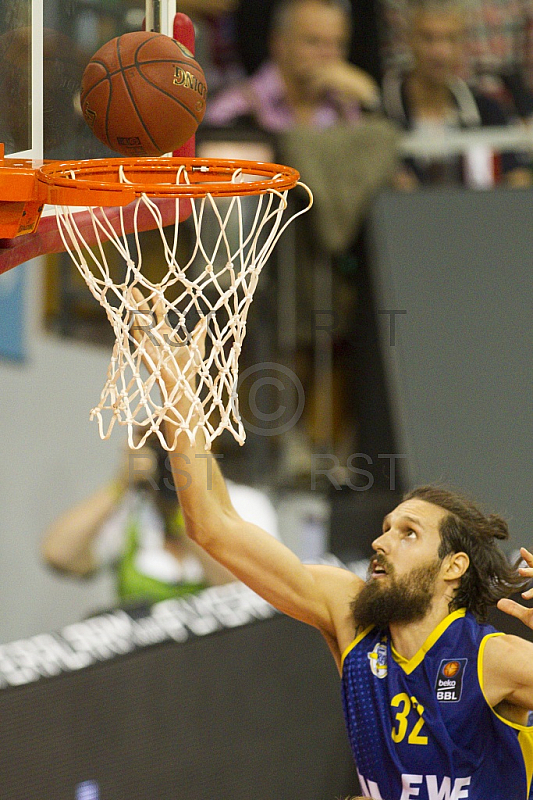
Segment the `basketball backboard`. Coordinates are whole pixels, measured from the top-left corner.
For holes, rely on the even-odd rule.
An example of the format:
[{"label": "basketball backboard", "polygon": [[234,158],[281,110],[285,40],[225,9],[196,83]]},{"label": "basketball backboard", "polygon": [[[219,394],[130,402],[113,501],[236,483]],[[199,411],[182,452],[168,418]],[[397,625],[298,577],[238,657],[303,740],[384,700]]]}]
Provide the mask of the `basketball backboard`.
[{"label": "basketball backboard", "polygon": [[[41,160],[91,159],[116,156],[113,152],[95,138],[83,118],[79,101],[81,76],[92,55],[106,42],[125,33],[145,28],[173,36],[175,28],[176,0],[124,0],[119,3],[106,0],[44,0],[38,4],[35,0],[11,0],[0,4],[0,142],[3,146],[3,154],[15,167],[17,159],[28,159],[28,169],[38,167]],[[21,237],[2,226],[0,253],[0,273],[28,258],[49,252],[47,221],[40,229],[41,241],[23,242]],[[41,220],[54,213],[54,207],[45,205]],[[10,178],[4,176],[4,190],[11,192]],[[189,20],[185,18],[190,27],[189,36],[195,37]],[[26,224],[18,233],[30,231]],[[182,155],[194,155],[193,150]],[[10,239],[14,236],[18,237],[16,243]]]},{"label": "basketball backboard", "polygon": [[2,110],[0,120],[0,141],[4,142],[6,155],[18,155],[30,157],[40,157],[42,153],[42,90],[39,84],[39,74],[42,74],[42,5],[28,0],[13,0],[0,5],[0,98]]},{"label": "basketball backboard", "polygon": [[82,73],[90,57],[105,42],[124,33],[141,29],[146,18],[146,29],[171,35],[177,0],[129,0],[118,3],[101,0],[41,0],[10,0],[0,4],[0,141],[5,144],[5,155],[35,159],[95,158],[113,155],[95,139],[83,120],[79,106],[79,88]]}]

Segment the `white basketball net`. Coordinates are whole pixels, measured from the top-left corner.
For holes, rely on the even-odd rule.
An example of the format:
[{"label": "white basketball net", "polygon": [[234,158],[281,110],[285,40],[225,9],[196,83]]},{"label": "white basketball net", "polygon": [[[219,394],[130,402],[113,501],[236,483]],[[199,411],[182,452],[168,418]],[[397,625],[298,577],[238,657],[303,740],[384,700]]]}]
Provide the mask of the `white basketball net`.
[{"label": "white basketball net", "polygon": [[[117,234],[106,217],[106,209],[88,208],[97,244],[91,250],[77,226],[76,215],[69,206],[56,206],[58,226],[66,248],[94,296],[105,309],[116,338],[106,382],[98,404],[91,412],[91,419],[97,418],[101,438],[108,439],[115,423],[128,426],[129,447],[141,447],[151,433],[156,433],[163,447],[173,449],[176,440],[167,442],[162,423],[171,419],[177,433],[185,430],[192,441],[198,429],[203,429],[207,446],[226,428],[241,445],[246,435],[239,414],[237,391],[239,355],[246,330],[247,315],[261,271],[283,231],[298,216],[308,210],[312,202],[310,190],[301,184],[309,195],[308,207],[287,215],[287,192],[271,190],[265,194],[221,198],[210,195],[194,199],[176,199],[176,221],[165,236],[158,206],[144,193],[136,202],[134,233],[128,240],[121,217],[121,233]],[[137,225],[137,214],[142,205],[153,215],[159,232],[162,262],[166,259],[167,273],[156,284],[143,275],[143,258]],[[141,314],[131,296],[134,286],[140,290],[150,305],[158,304],[173,332],[172,337],[162,335],[156,319]],[[124,263],[125,277],[122,283],[113,282],[103,244],[110,241]],[[207,332],[205,354],[202,358],[191,334],[198,320],[202,320]],[[170,394],[161,378],[161,369],[170,362],[178,376],[176,387]],[[182,372],[175,361],[176,346],[186,342],[192,355]],[[176,397],[184,391],[192,402],[186,419],[175,411]],[[192,212],[187,223],[179,222],[180,203],[191,203]],[[188,236],[191,246],[185,260],[180,260],[178,243]],[[148,371],[142,362],[147,358],[146,346],[149,341],[155,346],[149,349],[157,354]],[[175,183],[189,183],[185,167],[180,167]],[[245,178],[238,169],[230,179],[236,184]],[[132,333],[133,325],[142,330],[139,343]],[[190,372],[196,373],[196,389],[191,388]]]}]

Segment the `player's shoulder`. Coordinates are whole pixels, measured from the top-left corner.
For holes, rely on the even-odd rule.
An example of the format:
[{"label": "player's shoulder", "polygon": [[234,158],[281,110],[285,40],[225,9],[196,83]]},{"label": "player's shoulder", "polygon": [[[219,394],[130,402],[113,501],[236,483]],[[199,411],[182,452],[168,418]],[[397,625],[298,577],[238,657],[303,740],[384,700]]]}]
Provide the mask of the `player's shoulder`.
[{"label": "player's shoulder", "polygon": [[499,635],[490,635],[485,638],[483,657],[483,672],[486,684],[492,682],[496,684],[509,682],[514,683],[514,678],[519,677],[524,671],[529,674],[531,664],[533,660],[533,643],[513,634],[501,634]]},{"label": "player's shoulder", "polygon": [[485,664],[492,662],[495,666],[509,664],[509,660],[526,653],[530,658],[533,651],[533,644],[522,637],[511,634],[507,634],[496,632],[485,637],[484,658]]},{"label": "player's shoulder", "polygon": [[520,707],[526,707],[519,692],[530,682],[531,665],[533,658],[533,643],[518,636],[506,634],[486,636],[482,662],[482,687],[488,702],[493,708],[504,700]]},{"label": "player's shoulder", "polygon": [[355,625],[351,608],[351,603],[361,590],[364,585],[364,581],[346,567],[322,564],[305,565],[312,573],[318,588],[326,602],[333,627],[330,636],[326,638],[335,658],[340,672],[342,654],[355,637]]}]

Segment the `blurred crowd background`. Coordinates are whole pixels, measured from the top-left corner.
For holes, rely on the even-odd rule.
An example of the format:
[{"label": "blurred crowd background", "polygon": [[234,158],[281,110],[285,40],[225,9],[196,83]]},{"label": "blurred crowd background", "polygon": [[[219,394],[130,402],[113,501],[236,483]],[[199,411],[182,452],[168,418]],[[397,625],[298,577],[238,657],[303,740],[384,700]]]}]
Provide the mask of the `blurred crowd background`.
[{"label": "blurred crowd background", "polygon": [[[526,358],[528,331],[523,312],[530,296],[528,223],[533,171],[533,2],[511,0],[190,0],[177,4],[196,24],[196,55],[208,77],[208,110],[197,135],[197,154],[250,158],[294,165],[315,194],[314,208],[287,233],[260,278],[242,355],[240,399],[248,440],[242,449],[225,435],[219,444],[223,470],[231,480],[237,502],[305,559],[332,552],[343,560],[364,562],[382,517],[415,479],[463,481],[484,500],[500,502],[528,529],[513,501],[527,497],[528,418],[523,415],[522,369],[513,346]],[[2,642],[57,627],[118,603],[149,602],[227,581],[188,552],[169,480],[168,465],[155,444],[140,470],[118,429],[104,444],[87,418],[103,384],[113,337],[109,323],[65,254],[47,256],[1,277],[0,299],[13,289],[20,301],[20,315],[1,331],[2,426],[4,446],[0,548],[4,562]],[[92,135],[79,112],[79,85],[85,64],[108,39],[141,28],[146,9],[140,0],[43,0],[43,81],[37,88],[31,78],[31,3],[5,3],[0,10],[0,136],[8,155],[32,149],[31,107],[42,97],[44,159],[64,159],[112,156]],[[152,233],[142,235],[146,269],[156,281],[163,267],[153,255]],[[490,380],[490,392],[481,391],[476,371]],[[290,200],[296,210],[305,200],[296,190]],[[498,358],[518,382],[510,386]],[[194,235],[184,224],[184,244]]]}]

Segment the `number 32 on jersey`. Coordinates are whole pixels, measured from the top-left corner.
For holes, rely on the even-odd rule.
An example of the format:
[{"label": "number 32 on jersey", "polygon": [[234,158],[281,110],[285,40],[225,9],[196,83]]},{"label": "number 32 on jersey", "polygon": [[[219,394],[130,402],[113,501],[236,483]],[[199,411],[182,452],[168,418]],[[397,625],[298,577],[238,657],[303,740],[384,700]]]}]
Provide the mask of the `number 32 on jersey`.
[{"label": "number 32 on jersey", "polygon": [[[402,742],[407,734],[407,743],[414,745],[427,745],[428,741],[427,736],[423,735],[423,730],[425,723],[423,717],[424,707],[418,702],[414,696],[409,697],[404,691],[394,696],[391,701],[391,707],[399,710],[394,714],[395,720],[391,733],[393,741],[397,743]],[[412,710],[418,713],[414,723],[409,724],[409,716]]]}]

